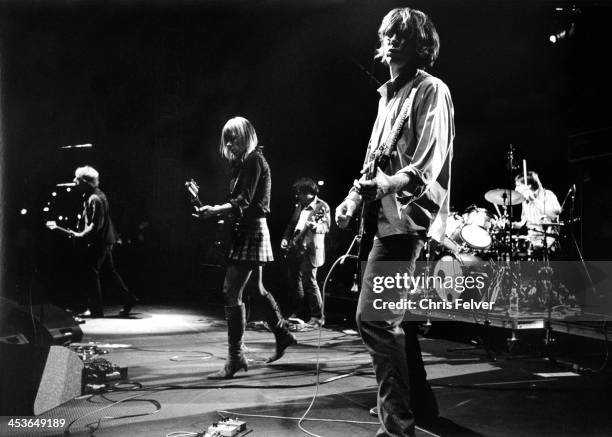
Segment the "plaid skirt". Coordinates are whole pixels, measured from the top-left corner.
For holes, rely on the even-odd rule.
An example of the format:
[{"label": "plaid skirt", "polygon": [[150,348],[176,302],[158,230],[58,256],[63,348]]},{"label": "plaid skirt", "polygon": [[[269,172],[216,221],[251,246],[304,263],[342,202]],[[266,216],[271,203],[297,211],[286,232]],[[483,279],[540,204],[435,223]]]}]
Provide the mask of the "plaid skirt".
[{"label": "plaid skirt", "polygon": [[259,263],[265,263],[274,261],[269,231],[267,225],[266,218],[258,218],[260,219],[250,220],[239,224],[229,251],[228,257],[230,260],[256,262]]}]

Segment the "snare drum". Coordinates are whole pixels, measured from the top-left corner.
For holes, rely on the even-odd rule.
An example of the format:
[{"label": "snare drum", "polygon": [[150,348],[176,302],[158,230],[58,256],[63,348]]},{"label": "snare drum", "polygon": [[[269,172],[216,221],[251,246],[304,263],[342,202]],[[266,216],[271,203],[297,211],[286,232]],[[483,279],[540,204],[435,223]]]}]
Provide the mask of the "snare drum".
[{"label": "snare drum", "polygon": [[492,238],[489,231],[494,221],[494,217],[485,209],[472,206],[463,215],[463,219],[465,224],[461,230],[461,237],[471,248],[478,250],[483,250],[488,248],[492,242]]}]

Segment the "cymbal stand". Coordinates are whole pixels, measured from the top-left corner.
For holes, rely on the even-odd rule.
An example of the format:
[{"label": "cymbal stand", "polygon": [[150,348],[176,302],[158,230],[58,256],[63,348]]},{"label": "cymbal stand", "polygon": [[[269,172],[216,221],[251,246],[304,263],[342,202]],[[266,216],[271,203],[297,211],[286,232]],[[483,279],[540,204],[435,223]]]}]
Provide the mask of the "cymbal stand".
[{"label": "cymbal stand", "polygon": [[[425,268],[425,278],[429,278],[429,276],[431,269],[431,253],[432,249],[431,244],[431,238],[425,242],[424,250],[426,259]],[[424,332],[426,335],[432,325],[430,318],[430,311],[429,308],[426,312],[426,317],[427,317],[426,321],[424,325]],[[425,295],[426,299],[431,299],[431,294],[432,289],[427,285],[430,282],[426,280]]]},{"label": "cymbal stand", "polygon": [[[512,175],[515,169],[514,160],[514,145],[510,144],[507,156],[508,164],[507,168],[508,172],[508,182],[509,190],[507,196],[505,191],[503,195],[506,210],[508,211],[508,225],[506,235],[507,240],[508,254],[505,260],[508,271],[511,271],[511,264],[513,260],[513,252],[514,250],[512,238],[512,230],[513,216],[512,205],[513,179]],[[515,319],[513,320],[512,327],[511,337],[507,339],[508,350],[512,350],[518,342]],[[508,304],[510,309],[512,299],[515,297],[511,295],[513,291],[512,289],[514,284],[510,284],[509,299]],[[520,271],[518,280],[517,278],[516,290],[517,294],[520,287]],[[511,280],[514,281],[514,275],[511,275]],[[519,314],[511,314],[515,318]]]},{"label": "cymbal stand", "polygon": [[513,250],[512,245],[512,223],[513,219],[512,212],[512,191],[513,181],[512,174],[515,168],[514,163],[514,146],[510,143],[509,150],[507,155],[508,163],[508,169],[509,191],[507,196],[505,190],[503,196],[505,204],[507,198],[507,205],[505,205],[504,211],[508,213],[508,221],[509,225],[508,227],[507,240],[509,245],[509,249],[508,261],[512,261],[512,254]]}]

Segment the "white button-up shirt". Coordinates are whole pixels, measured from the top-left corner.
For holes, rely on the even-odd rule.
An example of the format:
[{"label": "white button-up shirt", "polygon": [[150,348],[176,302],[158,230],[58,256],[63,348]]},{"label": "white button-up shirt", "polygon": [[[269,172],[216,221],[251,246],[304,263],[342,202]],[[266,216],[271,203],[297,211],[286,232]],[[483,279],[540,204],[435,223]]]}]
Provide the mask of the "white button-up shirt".
[{"label": "white button-up shirt", "polygon": [[[393,81],[389,81],[378,89],[381,96],[378,108],[378,113],[372,132],[366,157],[385,140],[393,130],[393,126],[412,90],[416,79],[418,83],[415,89],[413,104],[390,159],[388,168],[382,169],[386,174],[393,175],[401,172],[409,175],[409,184],[402,191],[382,197],[378,218],[377,237],[382,237],[398,234],[423,234],[440,241],[444,235],[446,220],[450,206],[451,163],[453,151],[454,129],[454,108],[448,87],[439,79],[419,70],[416,77],[399,76]],[[354,190],[350,196],[359,202],[360,198]]]}]

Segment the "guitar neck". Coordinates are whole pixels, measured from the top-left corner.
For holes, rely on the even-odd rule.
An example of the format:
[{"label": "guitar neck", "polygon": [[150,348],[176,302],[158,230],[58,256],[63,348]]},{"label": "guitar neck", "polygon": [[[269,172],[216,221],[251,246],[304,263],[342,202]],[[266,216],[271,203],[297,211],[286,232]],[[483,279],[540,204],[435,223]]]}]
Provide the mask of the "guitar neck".
[{"label": "guitar neck", "polygon": [[55,226],[53,229],[61,232],[65,234],[70,236],[72,235],[70,230],[69,229],[58,226]]}]

